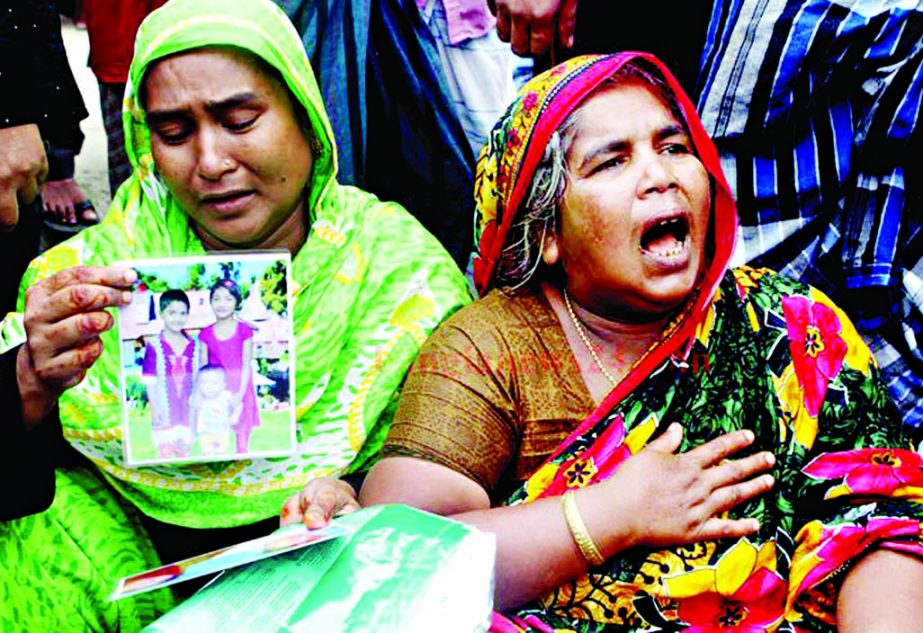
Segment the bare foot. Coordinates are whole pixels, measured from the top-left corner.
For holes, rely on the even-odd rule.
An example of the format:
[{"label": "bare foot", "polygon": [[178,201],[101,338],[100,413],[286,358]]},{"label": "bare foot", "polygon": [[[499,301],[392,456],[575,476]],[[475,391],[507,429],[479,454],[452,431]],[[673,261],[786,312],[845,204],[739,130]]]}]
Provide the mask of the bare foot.
[{"label": "bare foot", "polygon": [[[60,223],[68,225],[76,225],[79,219],[81,224],[95,223],[99,218],[92,206],[80,208],[80,203],[86,202],[85,196],[73,178],[64,180],[48,181],[43,185],[42,193],[43,201],[46,212],[55,217]],[[80,216],[78,219],[78,211],[80,211]]]}]

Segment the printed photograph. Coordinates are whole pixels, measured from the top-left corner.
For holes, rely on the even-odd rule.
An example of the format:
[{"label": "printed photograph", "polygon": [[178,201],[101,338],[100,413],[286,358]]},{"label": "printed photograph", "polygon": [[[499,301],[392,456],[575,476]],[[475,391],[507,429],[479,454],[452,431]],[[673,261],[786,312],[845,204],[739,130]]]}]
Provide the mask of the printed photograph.
[{"label": "printed photograph", "polygon": [[117,311],[122,357],[122,384],[126,462],[132,466],[154,464],[233,460],[289,454],[295,449],[295,420],[291,389],[292,369],[292,322],[290,310],[290,254],[276,252],[123,262],[138,271],[139,280],[131,303]]}]

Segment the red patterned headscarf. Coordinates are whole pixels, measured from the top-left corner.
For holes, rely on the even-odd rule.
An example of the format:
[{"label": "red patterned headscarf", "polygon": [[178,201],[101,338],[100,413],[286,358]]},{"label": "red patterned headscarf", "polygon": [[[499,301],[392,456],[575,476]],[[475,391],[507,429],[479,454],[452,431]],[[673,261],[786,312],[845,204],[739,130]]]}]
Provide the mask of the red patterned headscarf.
[{"label": "red patterned headscarf", "polygon": [[656,68],[664,78],[684,118],[696,153],[715,183],[714,204],[715,249],[701,284],[697,302],[707,302],[727,267],[733,248],[737,226],[736,206],[720,166],[718,151],[705,131],[691,101],[673,76],[659,60],[649,54],[626,52],[613,55],[576,57],[537,76],[527,83],[491,132],[478,160],[475,184],[477,211],[476,236],[478,252],[474,262],[474,282],[481,296],[493,287],[498,262],[505,246],[509,231],[529,192],[534,174],[551,136],[594,90],[630,62],[644,61]]}]

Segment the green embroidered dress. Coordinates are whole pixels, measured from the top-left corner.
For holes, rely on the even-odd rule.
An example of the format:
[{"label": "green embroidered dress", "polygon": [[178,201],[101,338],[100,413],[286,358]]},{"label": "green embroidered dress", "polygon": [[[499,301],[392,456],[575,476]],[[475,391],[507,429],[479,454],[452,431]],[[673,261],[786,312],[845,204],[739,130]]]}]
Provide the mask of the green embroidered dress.
[{"label": "green embroidered dress", "polygon": [[[228,527],[252,523],[279,513],[283,499],[313,477],[348,473],[365,467],[375,458],[386,433],[400,385],[422,342],[441,320],[470,299],[466,282],[446,251],[402,207],[336,182],[336,154],[331,127],[299,36],[282,11],[267,0],[173,0],[147,18],[138,33],[123,113],[127,148],[134,169],[132,177],[121,186],[103,223],[48,251],[31,264],[21,287],[25,288],[61,269],[77,265],[104,265],[135,258],[205,253],[184,212],[159,178],[150,151],[150,133],[135,95],[150,65],[162,57],[205,46],[232,45],[249,51],[276,69],[305,110],[319,144],[307,195],[311,231],[293,260],[295,356],[294,394],[298,423],[299,452],[291,457],[177,467],[128,468],[123,464],[118,341],[114,331],[102,335],[105,351],[83,382],[60,397],[60,412],[65,438],[98,468],[59,470],[55,503],[48,512],[0,525],[0,560],[6,571],[0,581],[0,631],[23,625],[30,630],[135,629],[170,605],[171,597],[161,592],[113,603],[105,601],[119,577],[157,564],[157,557],[133,513],[138,510],[163,522],[195,528]],[[23,342],[22,314],[9,314],[0,326],[0,352]]]}]

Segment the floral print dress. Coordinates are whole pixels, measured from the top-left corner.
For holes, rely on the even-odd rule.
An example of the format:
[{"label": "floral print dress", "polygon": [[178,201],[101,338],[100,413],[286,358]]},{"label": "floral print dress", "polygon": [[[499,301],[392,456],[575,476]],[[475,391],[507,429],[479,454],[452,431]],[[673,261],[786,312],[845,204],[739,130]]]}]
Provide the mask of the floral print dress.
[{"label": "floral print dress", "polygon": [[820,292],[766,270],[740,268],[726,274],[684,356],[669,358],[604,414],[591,416],[508,501],[517,504],[579,488],[609,477],[622,463],[675,420],[685,427],[683,451],[733,430],[749,428],[757,435],[751,451],[770,450],[776,455],[776,486],[769,492],[732,509],[730,516],[758,518],[761,530],[747,538],[711,541],[660,550],[631,548],[516,614],[496,618],[495,631],[834,631],[837,584],[858,556],[872,548],[886,548],[921,555],[920,520],[923,516],[923,460],[912,449],[871,354],[844,313]]}]

